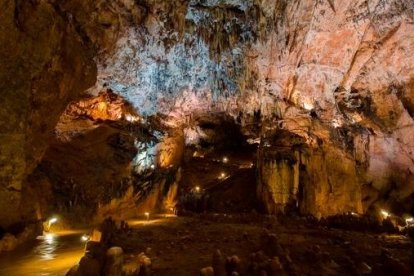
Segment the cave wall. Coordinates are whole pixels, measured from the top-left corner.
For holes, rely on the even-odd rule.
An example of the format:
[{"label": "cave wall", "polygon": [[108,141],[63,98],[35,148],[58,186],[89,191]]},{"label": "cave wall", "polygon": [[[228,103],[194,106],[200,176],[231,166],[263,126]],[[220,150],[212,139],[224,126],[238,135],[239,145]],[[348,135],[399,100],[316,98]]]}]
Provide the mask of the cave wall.
[{"label": "cave wall", "polygon": [[6,0],[1,2],[0,33],[0,44],[2,48],[0,52],[0,88],[2,100],[0,111],[0,226],[5,227],[22,220],[34,218],[33,205],[26,201],[33,199],[25,182],[27,177],[34,169],[42,157],[53,135],[54,128],[67,103],[94,83],[96,79],[96,68],[91,51],[84,44],[73,26],[49,3],[45,1],[22,1]]},{"label": "cave wall", "polygon": [[285,150],[275,151],[275,152],[270,149],[262,150],[259,150],[258,159],[259,176],[257,188],[257,195],[263,204],[266,212],[273,214],[278,213],[284,213],[286,208],[295,207],[290,205],[296,205],[298,201],[299,181],[299,173],[300,157],[299,152],[290,153]]},{"label": "cave wall", "polygon": [[[98,91],[105,84],[130,101],[142,115],[161,114],[166,115],[171,123],[177,126],[186,125],[194,114],[223,112],[237,118],[244,129],[248,127],[256,112],[260,111],[262,121],[269,120],[270,128],[275,125],[310,139],[331,139],[325,132],[334,132],[338,129],[357,128],[365,129],[367,133],[366,170],[364,183],[381,193],[388,188],[392,172],[396,170],[405,176],[404,182],[413,182],[413,119],[412,115],[413,59],[413,2],[406,0],[344,1],[193,1],[145,1],[134,7],[141,10],[139,25],[135,23],[124,23],[120,29],[118,42],[112,53],[100,61],[97,86],[90,92]],[[337,146],[341,149],[341,143],[359,137],[359,133],[350,133],[351,137],[342,137]],[[314,127],[312,121],[322,126]],[[251,135],[261,136],[260,131]]]},{"label": "cave wall", "polygon": [[258,175],[257,184],[257,195],[263,204],[264,210],[270,214],[295,212],[305,215],[309,214],[319,218],[346,212],[364,213],[362,183],[356,160],[352,155],[332,144],[320,142],[317,146],[309,146],[302,137],[285,131],[277,131],[277,137],[273,137],[259,147],[257,158]]},{"label": "cave wall", "polygon": [[31,175],[28,182],[37,187],[37,194],[42,194],[44,199],[38,206],[44,217],[57,213],[71,222],[100,222],[109,216],[119,219],[127,219],[147,212],[166,211],[174,206],[177,189],[176,178],[180,176],[177,171],[181,163],[184,147],[184,137],[181,129],[171,129],[163,125],[155,118],[142,118],[132,109],[130,104],[109,89],[105,89],[97,96],[89,95],[68,105],[55,128],[55,136],[37,168]]},{"label": "cave wall", "polygon": [[[0,89],[3,94],[3,104],[0,108],[1,120],[0,148],[1,210],[8,208],[19,209],[23,189],[32,194],[36,187],[24,185],[26,178],[38,164],[51,141],[56,123],[68,103],[95,83],[88,93],[96,96],[105,88],[109,88],[129,102],[138,114],[144,116],[159,115],[165,125],[189,133],[197,114],[224,114],[233,118],[240,125],[243,132],[253,140],[264,140],[269,131],[288,131],[303,138],[308,150],[306,155],[300,155],[300,165],[307,166],[302,181],[323,181],[309,191],[309,202],[304,205],[312,214],[365,209],[373,204],[396,205],[409,209],[413,206],[414,156],[413,86],[414,50],[414,3],[409,0],[376,0],[372,1],[268,0],[193,0],[171,1],[155,0],[133,1],[129,0],[101,1],[72,0],[64,1],[17,1],[7,0],[2,3],[2,16],[0,20],[0,41],[3,48],[0,54]],[[271,173],[272,183],[286,179],[285,185],[297,181],[296,170],[277,161],[270,167],[280,171],[283,176]],[[0,225],[6,225],[18,220],[21,214],[12,215],[0,211]],[[349,207],[343,202],[347,197],[355,201]],[[324,171],[336,175],[328,181]],[[335,158],[347,160],[344,164],[335,163]],[[344,182],[340,175],[346,175],[350,184]],[[319,152],[320,140],[326,145]],[[332,190],[325,187],[335,186],[331,200]],[[321,173],[315,166],[320,163]],[[286,198],[276,200],[286,202]]]},{"label": "cave wall", "polygon": [[300,173],[300,185],[302,185],[302,191],[300,207],[300,211],[304,214],[311,214],[317,217],[324,217],[337,214],[353,212],[356,213],[363,213],[362,192],[361,181],[357,173],[356,164],[355,160],[348,155],[334,147],[325,146],[321,149],[313,149],[301,156],[302,170]]},{"label": "cave wall", "polygon": [[[344,209],[361,210],[361,200],[364,210],[373,204],[411,206],[414,157],[412,105],[413,37],[414,4],[409,0],[341,1],[270,1],[266,0],[182,1],[147,0],[138,2],[123,0],[92,3],[74,0],[59,4],[61,9],[72,16],[78,27],[98,50],[98,81],[89,93],[96,95],[106,86],[124,98],[143,116],[161,115],[165,123],[189,133],[197,114],[223,114],[233,117],[251,139],[263,139],[269,129],[291,132],[304,138],[309,148],[316,149],[320,140],[332,149],[320,149],[331,153],[320,156],[317,150],[309,152],[308,164],[317,163],[329,173],[341,175],[340,169],[329,163],[335,156],[348,160],[344,169],[351,185],[347,188],[340,177],[335,177],[329,185],[323,172],[320,177],[310,168],[309,179],[325,179],[316,196],[324,202],[332,192],[327,186],[336,185],[339,194],[350,193],[349,198],[355,200],[353,207],[330,207],[329,213]],[[308,206],[323,206],[315,201]]]}]

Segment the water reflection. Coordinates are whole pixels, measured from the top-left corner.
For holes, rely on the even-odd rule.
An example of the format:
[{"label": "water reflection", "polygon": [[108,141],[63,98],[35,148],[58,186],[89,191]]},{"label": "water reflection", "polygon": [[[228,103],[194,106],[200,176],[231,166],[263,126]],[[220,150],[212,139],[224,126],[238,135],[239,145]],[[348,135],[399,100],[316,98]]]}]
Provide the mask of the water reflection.
[{"label": "water reflection", "polygon": [[56,258],[56,256],[55,252],[59,243],[56,240],[56,234],[51,233],[47,233],[42,236],[40,236],[36,239],[44,241],[35,248],[35,253],[39,255],[39,257],[43,260],[51,260]]},{"label": "water reflection", "polygon": [[68,269],[77,263],[83,255],[85,243],[80,240],[83,231],[70,232],[46,233],[42,236],[40,236],[31,244],[9,253],[1,254],[0,257],[0,275],[7,275],[20,276],[27,275],[40,276],[63,275],[68,271]]}]

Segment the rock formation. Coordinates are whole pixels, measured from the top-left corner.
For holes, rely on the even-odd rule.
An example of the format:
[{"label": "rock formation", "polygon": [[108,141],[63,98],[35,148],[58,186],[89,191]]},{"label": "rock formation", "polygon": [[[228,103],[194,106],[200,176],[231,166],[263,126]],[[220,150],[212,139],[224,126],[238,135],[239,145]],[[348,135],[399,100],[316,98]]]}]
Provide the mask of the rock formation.
[{"label": "rock formation", "polygon": [[33,208],[35,204],[31,199],[33,193],[26,184],[27,177],[37,166],[53,137],[53,131],[66,105],[94,83],[96,79],[96,66],[93,60],[93,54],[89,46],[85,44],[77,31],[76,26],[57,9],[53,5],[52,1],[20,1],[6,0],[1,3],[2,14],[0,21],[0,43],[2,47],[0,54],[0,87],[2,98],[0,128],[0,227],[7,227],[24,219],[33,219]]},{"label": "rock formation", "polygon": [[[142,157],[156,155],[155,160],[143,165],[172,166],[168,174],[176,176],[184,146],[194,144],[212,134],[201,127],[199,118],[212,116],[231,117],[249,141],[258,142],[258,195],[268,213],[287,209],[292,205],[303,213],[324,216],[350,211],[363,212],[378,206],[387,206],[398,212],[407,212],[413,208],[414,176],[414,73],[414,4],[409,0],[298,1],[238,0],[148,0],[138,1],[124,0],[108,1],[70,0],[61,2],[50,0],[15,1],[7,0],[2,6],[4,16],[0,20],[0,41],[4,48],[0,52],[0,84],[4,101],[0,108],[2,132],[0,136],[0,226],[6,227],[19,220],[29,211],[21,199],[33,193],[42,182],[37,174],[45,168],[50,177],[54,165],[54,187],[62,190],[72,171],[87,199],[97,190],[87,191],[91,174],[97,186],[130,175],[129,165]],[[100,93],[108,89],[120,97],[128,107],[128,112],[107,113]],[[106,160],[93,150],[86,150],[84,160],[79,154],[80,149],[92,142],[119,153]],[[165,141],[171,158],[161,154],[164,150],[139,147],[149,136]],[[140,136],[122,135],[125,123],[121,128],[114,126],[131,121],[149,134]],[[67,105],[73,100],[79,100],[76,108],[87,120],[66,121],[72,109]],[[126,189],[116,187],[113,198],[126,196]],[[103,173],[87,168],[98,159]],[[154,185],[144,185],[134,191],[133,195],[148,188],[149,195]],[[3,211],[10,208],[21,211],[11,215]],[[60,161],[67,155],[77,156],[72,160]],[[75,171],[80,163],[82,168],[77,176]],[[87,102],[79,99],[82,92]]]}]

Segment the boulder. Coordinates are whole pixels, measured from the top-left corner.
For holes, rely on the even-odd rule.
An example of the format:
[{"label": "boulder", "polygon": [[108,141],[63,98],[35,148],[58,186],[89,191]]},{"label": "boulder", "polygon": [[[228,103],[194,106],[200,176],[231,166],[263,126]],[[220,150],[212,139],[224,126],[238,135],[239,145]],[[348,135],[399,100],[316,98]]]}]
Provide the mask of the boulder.
[{"label": "boulder", "polygon": [[226,261],[225,267],[226,269],[227,275],[233,275],[234,271],[235,272],[239,273],[238,272],[240,268],[240,263],[241,263],[240,259],[237,255],[233,255],[233,256],[227,258]]},{"label": "boulder", "polygon": [[212,266],[214,270],[215,276],[222,276],[226,275],[225,268],[225,263],[222,255],[220,250],[216,250],[213,255],[212,260]]},{"label": "boulder", "polygon": [[104,275],[109,276],[122,276],[123,259],[124,259],[123,255],[123,251],[122,248],[118,247],[113,247],[109,249],[108,248],[106,255],[104,273]]},{"label": "boulder", "polygon": [[200,271],[200,275],[203,276],[213,276],[215,275],[213,267],[209,266],[209,267],[202,268]]},{"label": "boulder", "polygon": [[[81,258],[77,272],[82,276],[100,276],[102,267],[97,259],[87,255],[85,255],[85,256]],[[73,275],[77,275],[79,274],[75,274]]]},{"label": "boulder", "polygon": [[277,274],[275,273],[279,272],[283,270],[283,267],[281,263],[279,258],[278,257],[274,257],[270,262],[270,268],[272,273]]},{"label": "boulder", "polygon": [[277,237],[275,234],[265,233],[262,240],[265,251],[269,256],[278,256],[280,257],[284,255],[285,253],[283,247],[281,246]]},{"label": "boulder", "polygon": [[0,252],[7,251],[5,252],[14,250],[17,246],[18,245],[18,241],[16,237],[13,235],[8,233],[4,235],[4,236],[0,241]]},{"label": "boulder", "polygon": [[101,268],[102,267],[106,264],[105,263],[106,256],[105,253],[106,249],[103,244],[99,242],[89,241],[86,243],[85,250],[85,256],[91,256],[89,257],[96,259],[99,263]]},{"label": "boulder", "polygon": [[143,253],[140,253],[138,256],[138,262],[140,266],[139,275],[142,276],[146,276],[151,274],[151,267],[152,263],[150,258]]},{"label": "boulder", "polygon": [[65,275],[66,276],[83,276],[80,273],[79,269],[79,265],[76,265],[72,267]]}]

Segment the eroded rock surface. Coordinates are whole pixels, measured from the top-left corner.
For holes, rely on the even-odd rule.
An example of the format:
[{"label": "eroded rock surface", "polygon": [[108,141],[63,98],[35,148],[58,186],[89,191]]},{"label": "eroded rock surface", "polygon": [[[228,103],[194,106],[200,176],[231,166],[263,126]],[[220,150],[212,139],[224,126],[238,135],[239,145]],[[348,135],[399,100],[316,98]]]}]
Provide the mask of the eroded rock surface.
[{"label": "eroded rock surface", "polygon": [[94,62],[92,53],[84,43],[72,24],[48,1],[14,1],[6,0],[1,3],[0,34],[0,43],[2,47],[0,54],[0,90],[2,94],[2,104],[0,108],[0,129],[0,226],[6,227],[23,219],[32,219],[34,210],[33,193],[25,184],[26,178],[38,164],[53,136],[53,130],[67,104],[95,82],[96,76],[96,66]]},{"label": "eroded rock surface", "polygon": [[[348,192],[358,210],[365,209],[386,194],[391,194],[384,204],[409,206],[413,184],[413,125],[411,96],[412,92],[413,44],[413,4],[408,1],[350,1],[193,1],[176,2],[148,1],[138,7],[146,12],[140,13],[141,24],[132,23],[122,26],[115,51],[100,62],[96,91],[105,84],[124,97],[143,115],[164,114],[172,125],[188,129],[188,123],[194,115],[212,112],[224,112],[234,117],[254,139],[269,135],[268,128],[286,131],[303,137],[311,155],[329,151],[332,157],[309,157],[309,166],[328,168],[326,174],[335,173],[342,164],[339,160],[348,160],[347,165],[339,169],[338,176],[313,176],[322,181],[320,194],[314,200],[324,202],[329,197],[334,202],[349,201]],[[248,128],[252,121],[263,123],[254,132]],[[345,189],[341,179],[353,185]],[[319,150],[321,140],[326,146]],[[344,209],[334,208],[328,213]],[[321,204],[315,210],[327,205]],[[274,181],[268,185],[278,185]]]},{"label": "eroded rock surface", "polygon": [[[128,103],[133,115],[143,119],[139,124],[146,125],[151,135],[170,139],[172,155],[182,156],[182,146],[208,140],[215,131],[202,129],[199,118],[215,115],[234,119],[247,139],[260,144],[259,170],[261,174],[258,191],[268,211],[286,207],[291,200],[298,201],[302,212],[319,216],[348,211],[363,212],[376,205],[390,207],[400,212],[409,211],[413,207],[414,173],[413,69],[414,65],[414,4],[408,0],[298,1],[242,0],[204,1],[197,0],[167,1],[158,0],[132,1],[89,1],[72,0],[63,2],[51,1],[6,1],[3,7],[6,16],[1,18],[0,41],[6,50],[1,52],[1,89],[6,96],[0,114],[10,120],[2,120],[1,172],[4,206],[18,207],[26,176],[36,167],[51,140],[52,130],[68,102],[93,84],[95,71],[92,53],[98,65],[97,82],[87,93],[96,97],[105,89],[110,89]],[[72,124],[65,133],[64,117],[56,129],[58,139],[83,139],[72,133],[87,133],[98,120],[134,121],[120,115],[100,114],[107,108],[93,100],[88,105],[76,107],[92,119]],[[123,175],[125,166],[137,158],[147,159],[157,150],[136,145],[127,149],[131,153],[114,172],[116,178]],[[159,156],[141,164],[147,169],[152,164],[162,165],[166,157]],[[181,158],[169,157],[164,166],[177,168]],[[280,142],[279,135],[298,138],[299,144]],[[92,135],[98,128],[88,134],[91,142],[104,140],[105,134]],[[59,169],[67,176],[75,168],[72,164]],[[85,164],[102,158],[88,154]],[[4,216],[5,224],[17,219]],[[107,170],[102,176],[105,183],[110,174]],[[62,152],[71,151],[68,142]],[[113,168],[112,160],[104,165]],[[86,180],[89,173],[81,173]]]}]

